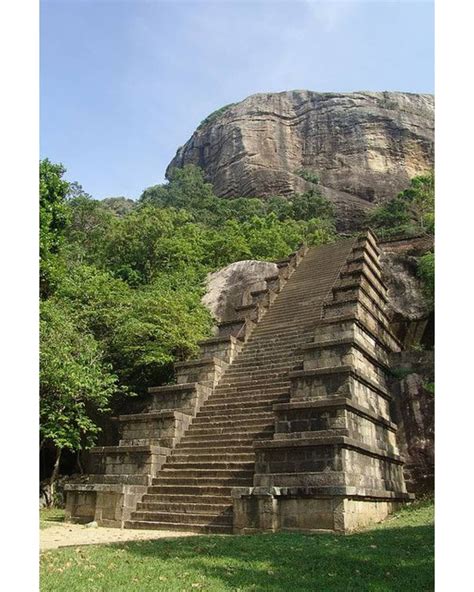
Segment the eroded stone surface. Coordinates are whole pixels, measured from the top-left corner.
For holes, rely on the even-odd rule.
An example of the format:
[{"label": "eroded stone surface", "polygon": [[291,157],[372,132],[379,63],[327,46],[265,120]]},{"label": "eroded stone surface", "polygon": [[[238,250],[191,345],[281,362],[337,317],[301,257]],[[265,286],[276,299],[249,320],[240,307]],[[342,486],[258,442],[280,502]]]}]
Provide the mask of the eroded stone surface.
[{"label": "eroded stone surface", "polygon": [[398,377],[395,391],[395,402],[396,420],[398,424],[398,441],[402,452],[406,460],[405,473],[408,490],[415,492],[432,492],[434,488],[434,394],[430,389],[434,384],[434,351],[423,351],[421,352],[404,352],[393,356],[393,364],[396,369]]},{"label": "eroded stone surface", "polygon": [[418,268],[420,257],[434,248],[433,237],[421,237],[417,238],[384,243],[381,246],[381,265],[384,281],[388,288],[388,312],[391,318],[394,329],[406,348],[426,342],[427,338],[426,333],[430,328],[433,305],[425,298],[423,283],[418,274]]},{"label": "eroded stone surface", "polygon": [[375,202],[391,198],[408,185],[411,178],[432,168],[434,161],[434,100],[433,95],[393,92],[319,93],[303,89],[278,93],[261,93],[251,96],[229,108],[197,129],[189,140],[179,149],[168,168],[194,164],[202,168],[219,196],[226,197],[289,195],[315,187],[296,173],[302,169],[319,174],[321,191],[336,205],[340,228],[354,228],[360,223],[364,212]]},{"label": "eroded stone surface", "polygon": [[278,266],[274,263],[251,260],[244,260],[232,264],[208,276],[206,293],[203,299],[203,303],[210,311],[217,322],[221,322],[232,319],[235,315],[234,307],[242,304],[243,295],[251,289],[260,289],[265,287],[264,282],[265,278],[278,273]]}]

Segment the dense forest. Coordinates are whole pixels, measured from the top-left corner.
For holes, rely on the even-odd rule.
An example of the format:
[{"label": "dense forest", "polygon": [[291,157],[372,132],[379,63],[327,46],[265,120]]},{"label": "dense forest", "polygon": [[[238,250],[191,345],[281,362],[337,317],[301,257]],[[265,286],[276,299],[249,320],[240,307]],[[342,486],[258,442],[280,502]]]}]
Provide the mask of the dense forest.
[{"label": "dense forest", "polygon": [[[94,445],[100,431],[100,417],[117,409],[125,398],[142,395],[149,386],[172,381],[172,362],[189,358],[196,353],[198,341],[210,335],[213,323],[209,313],[201,303],[206,275],[235,261],[247,259],[274,260],[285,257],[303,242],[315,246],[338,238],[332,205],[316,190],[286,198],[277,196],[264,200],[253,198],[223,199],[216,197],[201,170],[193,166],[172,170],[168,183],[147,188],[136,202],[122,197],[95,201],[79,184],[64,180],[65,168],[46,159],[40,162],[40,426],[41,449],[54,452],[53,481],[59,472],[62,451],[77,452]],[[367,221],[381,237],[434,233],[434,179],[432,174],[413,179],[408,189],[372,211]],[[434,254],[427,254],[420,263],[420,275],[424,278],[428,297],[433,295]]]}]

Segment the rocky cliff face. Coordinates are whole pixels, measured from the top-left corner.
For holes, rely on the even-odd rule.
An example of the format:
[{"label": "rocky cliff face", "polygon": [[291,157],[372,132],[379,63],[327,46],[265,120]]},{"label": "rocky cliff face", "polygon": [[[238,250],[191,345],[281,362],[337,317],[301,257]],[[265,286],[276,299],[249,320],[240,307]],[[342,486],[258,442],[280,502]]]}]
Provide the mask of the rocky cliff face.
[{"label": "rocky cliff face", "polygon": [[192,164],[200,166],[214,186],[215,192],[221,197],[289,195],[316,187],[312,182],[304,179],[298,172],[305,170],[318,175],[320,189],[336,206],[340,228],[355,228],[362,218],[364,212],[376,202],[392,197],[408,185],[410,178],[433,167],[434,100],[432,95],[391,92],[319,93],[305,90],[276,93],[263,93],[254,95],[208,118],[179,150],[167,169]]}]

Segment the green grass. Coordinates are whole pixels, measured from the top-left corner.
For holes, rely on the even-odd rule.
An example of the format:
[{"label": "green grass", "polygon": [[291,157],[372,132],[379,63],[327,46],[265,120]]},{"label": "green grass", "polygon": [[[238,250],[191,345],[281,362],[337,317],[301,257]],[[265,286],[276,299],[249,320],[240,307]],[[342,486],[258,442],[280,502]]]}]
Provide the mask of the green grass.
[{"label": "green grass", "polygon": [[285,533],[243,536],[207,536],[70,548],[44,553],[41,558],[41,591],[46,592],[178,592],[199,590],[206,592],[237,591],[278,592],[396,592],[426,592],[434,590],[433,558],[434,552],[433,503],[423,501],[405,509],[384,523],[370,530],[347,536],[328,534],[306,535]]},{"label": "green grass", "polygon": [[64,517],[65,513],[64,509],[50,508],[44,508],[40,510],[40,529],[44,529],[54,525],[60,523],[64,522]]}]

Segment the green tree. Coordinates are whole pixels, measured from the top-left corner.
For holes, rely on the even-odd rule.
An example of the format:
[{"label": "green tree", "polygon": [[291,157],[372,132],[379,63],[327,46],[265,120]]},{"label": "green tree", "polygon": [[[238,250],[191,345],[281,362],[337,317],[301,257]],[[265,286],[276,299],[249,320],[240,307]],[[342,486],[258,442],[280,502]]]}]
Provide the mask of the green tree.
[{"label": "green tree", "polygon": [[382,237],[387,237],[400,234],[411,235],[419,233],[434,234],[434,207],[435,203],[434,188],[434,172],[415,177],[411,180],[409,188],[401,192],[397,196],[378,206],[369,214],[368,221],[371,226],[378,230],[378,234]]},{"label": "green tree", "polygon": [[111,371],[111,367],[104,362],[104,355],[98,343],[83,324],[77,320],[69,309],[53,297],[41,303],[40,330],[41,347],[40,352],[40,427],[41,447],[48,443],[56,449],[56,458],[51,479],[52,494],[59,469],[61,454],[64,449],[75,451],[88,448],[94,444],[99,428],[91,419],[91,412],[102,412],[106,410],[110,399],[115,389],[116,377]]},{"label": "green tree", "polygon": [[111,197],[103,199],[102,203],[105,207],[109,209],[115,214],[120,217],[124,216],[131,212],[136,206],[136,202],[132,199],[121,196],[119,197]]},{"label": "green tree", "polygon": [[300,194],[295,195],[291,203],[292,204],[291,213],[289,217],[295,220],[307,220],[317,218],[334,221],[335,217],[334,207],[330,201],[321,195],[318,191],[310,190],[310,191]]},{"label": "green tree", "polygon": [[434,252],[428,252],[419,259],[418,266],[418,275],[423,280],[425,295],[428,301],[434,306],[435,286],[435,259]]},{"label": "green tree", "polygon": [[370,213],[368,221],[371,227],[379,230],[378,234],[382,237],[398,234],[412,234],[416,233],[416,229],[412,219],[407,201],[399,197],[396,197],[384,203],[377,207]]},{"label": "green tree", "polygon": [[191,210],[196,209],[203,209],[214,204],[216,197],[213,192],[212,184],[205,182],[203,171],[200,168],[193,165],[187,165],[181,168],[173,168],[168,175],[168,183],[160,185],[156,185],[144,190],[140,197],[139,201],[143,203],[150,203],[162,207],[170,207],[187,209]]},{"label": "green tree", "polygon": [[116,276],[124,279],[134,286],[150,283],[156,274],[165,270],[170,271],[188,266],[199,266],[204,256],[206,231],[202,226],[194,223],[190,214],[183,210],[177,211],[173,209],[157,207],[151,204],[145,204],[134,210],[124,217],[116,221],[108,233],[105,251],[106,265]]},{"label": "green tree", "polygon": [[410,211],[416,223],[423,232],[434,233],[434,217],[435,195],[435,189],[434,172],[428,174],[415,177],[411,180],[409,188],[399,194],[399,198],[404,200],[409,206]]},{"label": "green tree", "polygon": [[68,254],[71,259],[80,262],[90,262],[101,266],[105,265],[105,254],[108,237],[112,232],[116,217],[112,210],[104,205],[102,201],[95,200],[87,194],[78,194],[68,201],[69,215],[70,222],[66,231]]},{"label": "green tree", "polygon": [[63,243],[64,233],[68,223],[68,210],[66,200],[69,184],[62,178],[65,172],[63,165],[51,163],[47,158],[40,162],[39,176],[40,184],[39,188],[40,210],[40,290],[42,297],[46,297],[51,293],[56,276],[55,259]]}]

